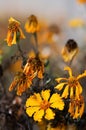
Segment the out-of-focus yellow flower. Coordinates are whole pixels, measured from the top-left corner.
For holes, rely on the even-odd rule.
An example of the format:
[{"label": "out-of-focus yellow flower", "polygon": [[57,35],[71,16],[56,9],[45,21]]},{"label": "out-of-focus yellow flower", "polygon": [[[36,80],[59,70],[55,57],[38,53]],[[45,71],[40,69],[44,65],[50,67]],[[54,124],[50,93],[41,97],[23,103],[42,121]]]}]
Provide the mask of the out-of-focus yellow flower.
[{"label": "out-of-focus yellow flower", "polygon": [[9,24],[8,29],[7,38],[6,39],[8,46],[10,46],[14,44],[16,44],[17,40],[19,40],[25,38],[25,37],[20,27],[20,22],[19,22],[13,18],[11,17],[9,20]]},{"label": "out-of-focus yellow flower", "polygon": [[12,91],[14,88],[17,92],[17,96],[18,95],[22,96],[20,95],[27,90],[30,86],[32,83],[32,81],[34,77],[34,75],[27,75],[23,72],[18,72],[15,77],[9,88],[9,91]]},{"label": "out-of-focus yellow flower", "polygon": [[[79,27],[81,27],[85,25],[85,24],[84,20],[77,18],[78,19],[73,19],[69,21],[69,26],[74,28]],[[86,1],[86,0],[85,0],[85,1]]]},{"label": "out-of-focus yellow flower", "polygon": [[41,79],[42,78],[43,78],[44,69],[44,65],[42,61],[40,59],[38,55],[33,58],[30,58],[26,64],[24,68],[24,73],[25,71],[26,75],[31,74],[31,75],[36,74],[36,76],[39,76],[37,77]]},{"label": "out-of-focus yellow flower", "polygon": [[69,108],[68,112],[69,112],[71,117],[73,117],[73,119],[81,118],[82,114],[83,116],[84,110],[85,105],[83,96],[80,95],[78,99],[76,98],[71,98],[70,105],[69,103]]},{"label": "out-of-focus yellow flower", "polygon": [[28,19],[25,24],[25,28],[26,32],[30,33],[34,33],[38,31],[39,31],[39,25],[37,19],[35,15],[31,15]]},{"label": "out-of-focus yellow flower", "polygon": [[50,90],[42,90],[42,92],[40,93],[35,93],[28,98],[26,102],[26,112],[30,117],[34,116],[33,117],[34,120],[39,122],[42,121],[43,117],[48,120],[54,119],[55,115],[56,114],[52,111],[51,107],[52,108],[60,110],[63,110],[64,108],[64,103],[61,98],[59,94],[56,93],[52,94],[51,98],[50,95]]},{"label": "out-of-focus yellow flower", "polygon": [[85,4],[86,2],[86,0],[77,0],[77,2],[81,4]]},{"label": "out-of-focus yellow flower", "polygon": [[[76,76],[78,77],[76,77],[72,75],[72,71],[70,67],[65,67],[64,70],[67,70],[69,72],[69,76],[71,77],[67,78],[58,78],[55,80],[59,82],[59,83],[55,88],[59,90],[60,92],[62,90],[64,86],[65,86],[65,87],[62,94],[62,98],[67,98],[70,94],[70,98],[75,97],[78,99],[80,94],[82,93],[82,87],[79,82],[79,78],[80,79],[86,76],[86,70],[83,74]],[[61,82],[62,81],[64,82]]]},{"label": "out-of-focus yellow flower", "polygon": [[69,39],[65,46],[62,50],[62,52],[61,53],[63,58],[65,62],[69,62],[75,57],[78,52],[78,46],[76,42],[74,40],[70,39],[70,41]]}]

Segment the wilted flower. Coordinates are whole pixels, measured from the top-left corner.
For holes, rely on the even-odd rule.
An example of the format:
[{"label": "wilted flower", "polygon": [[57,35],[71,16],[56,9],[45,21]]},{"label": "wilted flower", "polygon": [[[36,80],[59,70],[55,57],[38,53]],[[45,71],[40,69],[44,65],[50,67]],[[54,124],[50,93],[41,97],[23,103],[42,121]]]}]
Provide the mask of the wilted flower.
[{"label": "wilted flower", "polygon": [[25,24],[25,28],[26,32],[30,33],[34,33],[38,31],[39,31],[39,25],[37,19],[35,15],[31,15],[28,19]]},{"label": "wilted flower", "polygon": [[84,110],[85,105],[83,96],[80,95],[78,99],[76,98],[71,98],[70,105],[69,103],[69,108],[68,112],[69,112],[71,117],[73,117],[73,119],[81,118],[82,114],[83,116]]},{"label": "wilted flower", "polygon": [[19,40],[25,38],[25,37],[20,27],[20,22],[19,22],[13,18],[11,17],[9,20],[9,24],[8,29],[7,38],[6,39],[8,46],[11,46],[12,44],[16,44],[17,40]]},{"label": "wilted flower", "polygon": [[[79,19],[73,19],[69,21],[69,26],[74,28],[79,27],[81,27],[85,25],[85,24],[84,20],[77,18]],[[85,1],[86,1],[86,0],[85,0]]]},{"label": "wilted flower", "polygon": [[54,119],[55,114],[52,110],[52,108],[60,110],[63,110],[64,108],[64,103],[61,98],[59,94],[55,93],[52,94],[50,98],[50,90],[42,90],[42,92],[40,93],[35,93],[28,98],[26,102],[26,112],[31,118],[33,115],[33,119],[36,121],[40,121],[39,122],[43,119],[43,117],[48,120]]},{"label": "wilted flower", "polygon": [[44,69],[44,65],[42,61],[40,59],[38,55],[36,57],[32,58],[29,59],[24,68],[24,73],[25,71],[26,75],[31,74],[31,75],[36,74],[35,77],[37,74],[38,78],[41,78],[39,79],[43,78]]},{"label": "wilted flower", "polygon": [[34,77],[34,75],[27,75],[23,72],[18,72],[14,78],[14,79],[9,88],[9,91],[12,91],[14,89],[17,91],[17,95],[20,95],[28,89],[32,83],[32,81]]},{"label": "wilted flower", "polygon": [[85,4],[86,2],[86,0],[77,0],[77,2],[81,4]]},{"label": "wilted flower", "polygon": [[[64,70],[67,70],[69,72],[69,76],[71,77],[67,78],[58,78],[55,80],[59,82],[59,83],[55,88],[59,90],[60,91],[64,88],[62,95],[63,98],[67,98],[70,94],[70,98],[75,97],[78,99],[80,94],[82,93],[82,87],[79,82],[79,78],[80,79],[86,76],[86,70],[83,74],[76,76],[78,77],[76,77],[72,75],[72,71],[70,67],[65,67]],[[62,82],[60,84],[60,81],[64,81]],[[64,87],[65,85],[65,89]]]},{"label": "wilted flower", "polygon": [[74,40],[70,39],[71,40],[68,40],[64,48],[63,47],[61,54],[62,52],[62,56],[65,62],[69,62],[70,61],[75,57],[78,52],[78,46],[76,42]]}]

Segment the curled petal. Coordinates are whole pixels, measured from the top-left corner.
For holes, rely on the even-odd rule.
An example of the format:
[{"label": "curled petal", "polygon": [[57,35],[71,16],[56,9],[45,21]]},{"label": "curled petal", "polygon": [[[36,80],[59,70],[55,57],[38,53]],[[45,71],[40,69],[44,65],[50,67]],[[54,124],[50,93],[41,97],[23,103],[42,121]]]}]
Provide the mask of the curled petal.
[{"label": "curled petal", "polygon": [[67,78],[59,78],[55,79],[59,84],[60,81],[69,80]]},{"label": "curled petal", "polygon": [[69,85],[67,85],[64,90],[62,94],[62,98],[67,98],[69,93],[68,91],[69,89]]},{"label": "curled petal", "polygon": [[67,67],[64,68],[65,71],[66,69],[69,73],[69,76],[72,77],[72,72],[71,68],[67,66]]},{"label": "curled petal", "polygon": [[86,69],[84,73],[79,75],[78,77],[77,75],[77,80],[79,80],[81,78],[86,77]]},{"label": "curled petal", "polygon": [[61,88],[63,88],[66,83],[67,85],[67,82],[62,83],[58,84],[55,88],[59,90],[59,91],[63,89]]}]

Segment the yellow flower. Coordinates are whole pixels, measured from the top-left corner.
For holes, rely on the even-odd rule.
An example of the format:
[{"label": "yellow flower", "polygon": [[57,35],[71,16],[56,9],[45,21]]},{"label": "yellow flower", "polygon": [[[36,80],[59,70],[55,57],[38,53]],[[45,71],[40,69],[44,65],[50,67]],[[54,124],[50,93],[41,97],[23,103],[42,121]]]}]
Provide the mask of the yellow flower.
[{"label": "yellow flower", "polygon": [[50,95],[50,90],[42,90],[42,92],[40,93],[35,93],[28,98],[26,102],[26,112],[30,117],[34,116],[33,117],[34,120],[39,122],[42,121],[43,117],[48,120],[54,119],[55,115],[55,114],[52,110],[52,108],[60,110],[63,110],[64,108],[64,103],[61,98],[59,94],[56,93],[52,94],[51,98]]},{"label": "yellow flower", "polygon": [[17,92],[18,93],[16,94],[22,96],[20,95],[24,92],[29,88],[32,83],[32,81],[34,77],[34,75],[27,75],[23,72],[18,72],[15,77],[9,88],[9,91],[11,91],[15,88]]},{"label": "yellow flower", "polygon": [[77,2],[81,4],[85,4],[86,2],[86,0],[77,0]]},{"label": "yellow flower", "polygon": [[7,38],[6,39],[8,46],[11,46],[12,44],[16,44],[17,40],[19,40],[25,38],[25,37],[20,27],[20,23],[13,18],[11,17],[9,20],[9,24],[8,29]]},{"label": "yellow flower", "polygon": [[[83,74],[76,76],[78,77],[76,77],[72,75],[72,71],[70,67],[65,67],[64,71],[65,70],[67,70],[69,73],[69,78],[58,78],[55,80],[59,82],[59,83],[56,87],[54,87],[60,91],[64,88],[64,90],[62,94],[62,98],[67,98],[69,95],[71,99],[73,97],[79,98],[79,96],[82,92],[82,87],[79,82],[79,78],[80,79],[86,76],[86,70]],[[60,81],[64,81],[65,82],[61,82],[60,84]],[[63,87],[65,86],[65,88]]]},{"label": "yellow flower", "polygon": [[78,19],[73,19],[69,21],[69,26],[74,28],[79,27],[81,27],[85,25],[85,24],[84,20],[77,18]]},{"label": "yellow flower", "polygon": [[39,31],[39,26],[36,16],[32,15],[28,18],[28,19],[25,24],[25,28],[26,32],[30,33],[34,33],[38,31]]},{"label": "yellow flower", "polygon": [[39,76],[37,77],[41,79],[42,78],[43,78],[44,69],[44,65],[42,61],[40,59],[38,55],[33,58],[30,58],[24,68],[24,72],[28,75],[29,74],[33,74],[31,75],[36,74],[35,76]]},{"label": "yellow flower", "polygon": [[83,96],[80,95],[78,99],[76,98],[71,98],[70,105],[69,103],[69,108],[68,112],[69,112],[71,117],[73,117],[73,119],[81,118],[82,114],[83,116],[84,110],[85,105]]},{"label": "yellow flower", "polygon": [[69,62],[70,61],[75,57],[78,52],[78,46],[76,42],[72,39],[68,40],[64,48],[63,48],[61,53],[63,58],[65,62]]}]

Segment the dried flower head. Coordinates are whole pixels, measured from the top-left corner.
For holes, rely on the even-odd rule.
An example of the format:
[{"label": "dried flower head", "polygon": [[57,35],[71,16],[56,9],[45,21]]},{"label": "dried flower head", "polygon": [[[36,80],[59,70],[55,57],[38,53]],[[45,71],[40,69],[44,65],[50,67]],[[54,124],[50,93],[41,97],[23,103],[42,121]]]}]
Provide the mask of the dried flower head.
[{"label": "dried flower head", "polygon": [[[83,74],[76,76],[78,77],[76,77],[72,75],[72,71],[70,67],[65,67],[64,70],[67,70],[69,73],[69,78],[57,78],[56,81],[58,81],[59,84],[54,88],[58,89],[60,91],[64,88],[62,95],[63,98],[67,98],[69,95],[71,99],[72,98],[76,97],[78,99],[80,94],[82,93],[82,87],[79,82],[79,78],[80,79],[84,77],[86,77],[86,70]],[[64,87],[65,84],[65,89]],[[62,81],[64,82],[61,82]]]},{"label": "dried flower head", "polygon": [[8,46],[10,46],[17,43],[15,42],[18,42],[18,40],[25,38],[25,37],[20,27],[20,22],[19,22],[13,18],[11,17],[9,20],[9,24],[8,29],[7,38],[6,39]]},{"label": "dried flower head", "polygon": [[26,32],[30,33],[34,33],[38,31],[39,31],[39,25],[37,19],[35,15],[30,15],[32,16],[28,17],[28,19],[25,24],[25,28]]},{"label": "dried flower head", "polygon": [[31,74],[31,75],[36,74],[34,75],[41,79],[42,78],[43,78],[44,69],[44,65],[42,61],[40,59],[38,55],[35,56],[37,57],[31,58],[30,58],[24,68],[24,72],[26,75]]},{"label": "dried flower head", "polygon": [[16,92],[17,90],[17,95],[20,95],[28,89],[32,83],[32,81],[34,77],[34,75],[27,75],[23,72],[18,72],[14,78],[14,79],[9,88],[9,91],[12,91],[15,87]]},{"label": "dried flower head", "polygon": [[65,62],[69,62],[75,57],[78,52],[78,46],[76,42],[72,39],[68,40],[64,48],[63,47],[61,54],[62,52],[62,56]]},{"label": "dried flower head", "polygon": [[26,112],[31,118],[33,115],[33,119],[36,121],[40,121],[38,122],[42,121],[43,117],[48,120],[54,119],[55,115],[55,114],[52,109],[52,108],[60,110],[63,110],[64,108],[64,103],[61,98],[59,94],[55,93],[52,94],[50,98],[50,90],[42,90],[42,92],[40,93],[35,93],[28,98],[26,102]]},{"label": "dried flower head", "polygon": [[71,98],[70,105],[69,103],[69,108],[68,112],[69,112],[71,117],[73,117],[73,119],[81,118],[84,112],[84,109],[85,105],[83,96],[80,95],[78,99],[76,98]]}]

